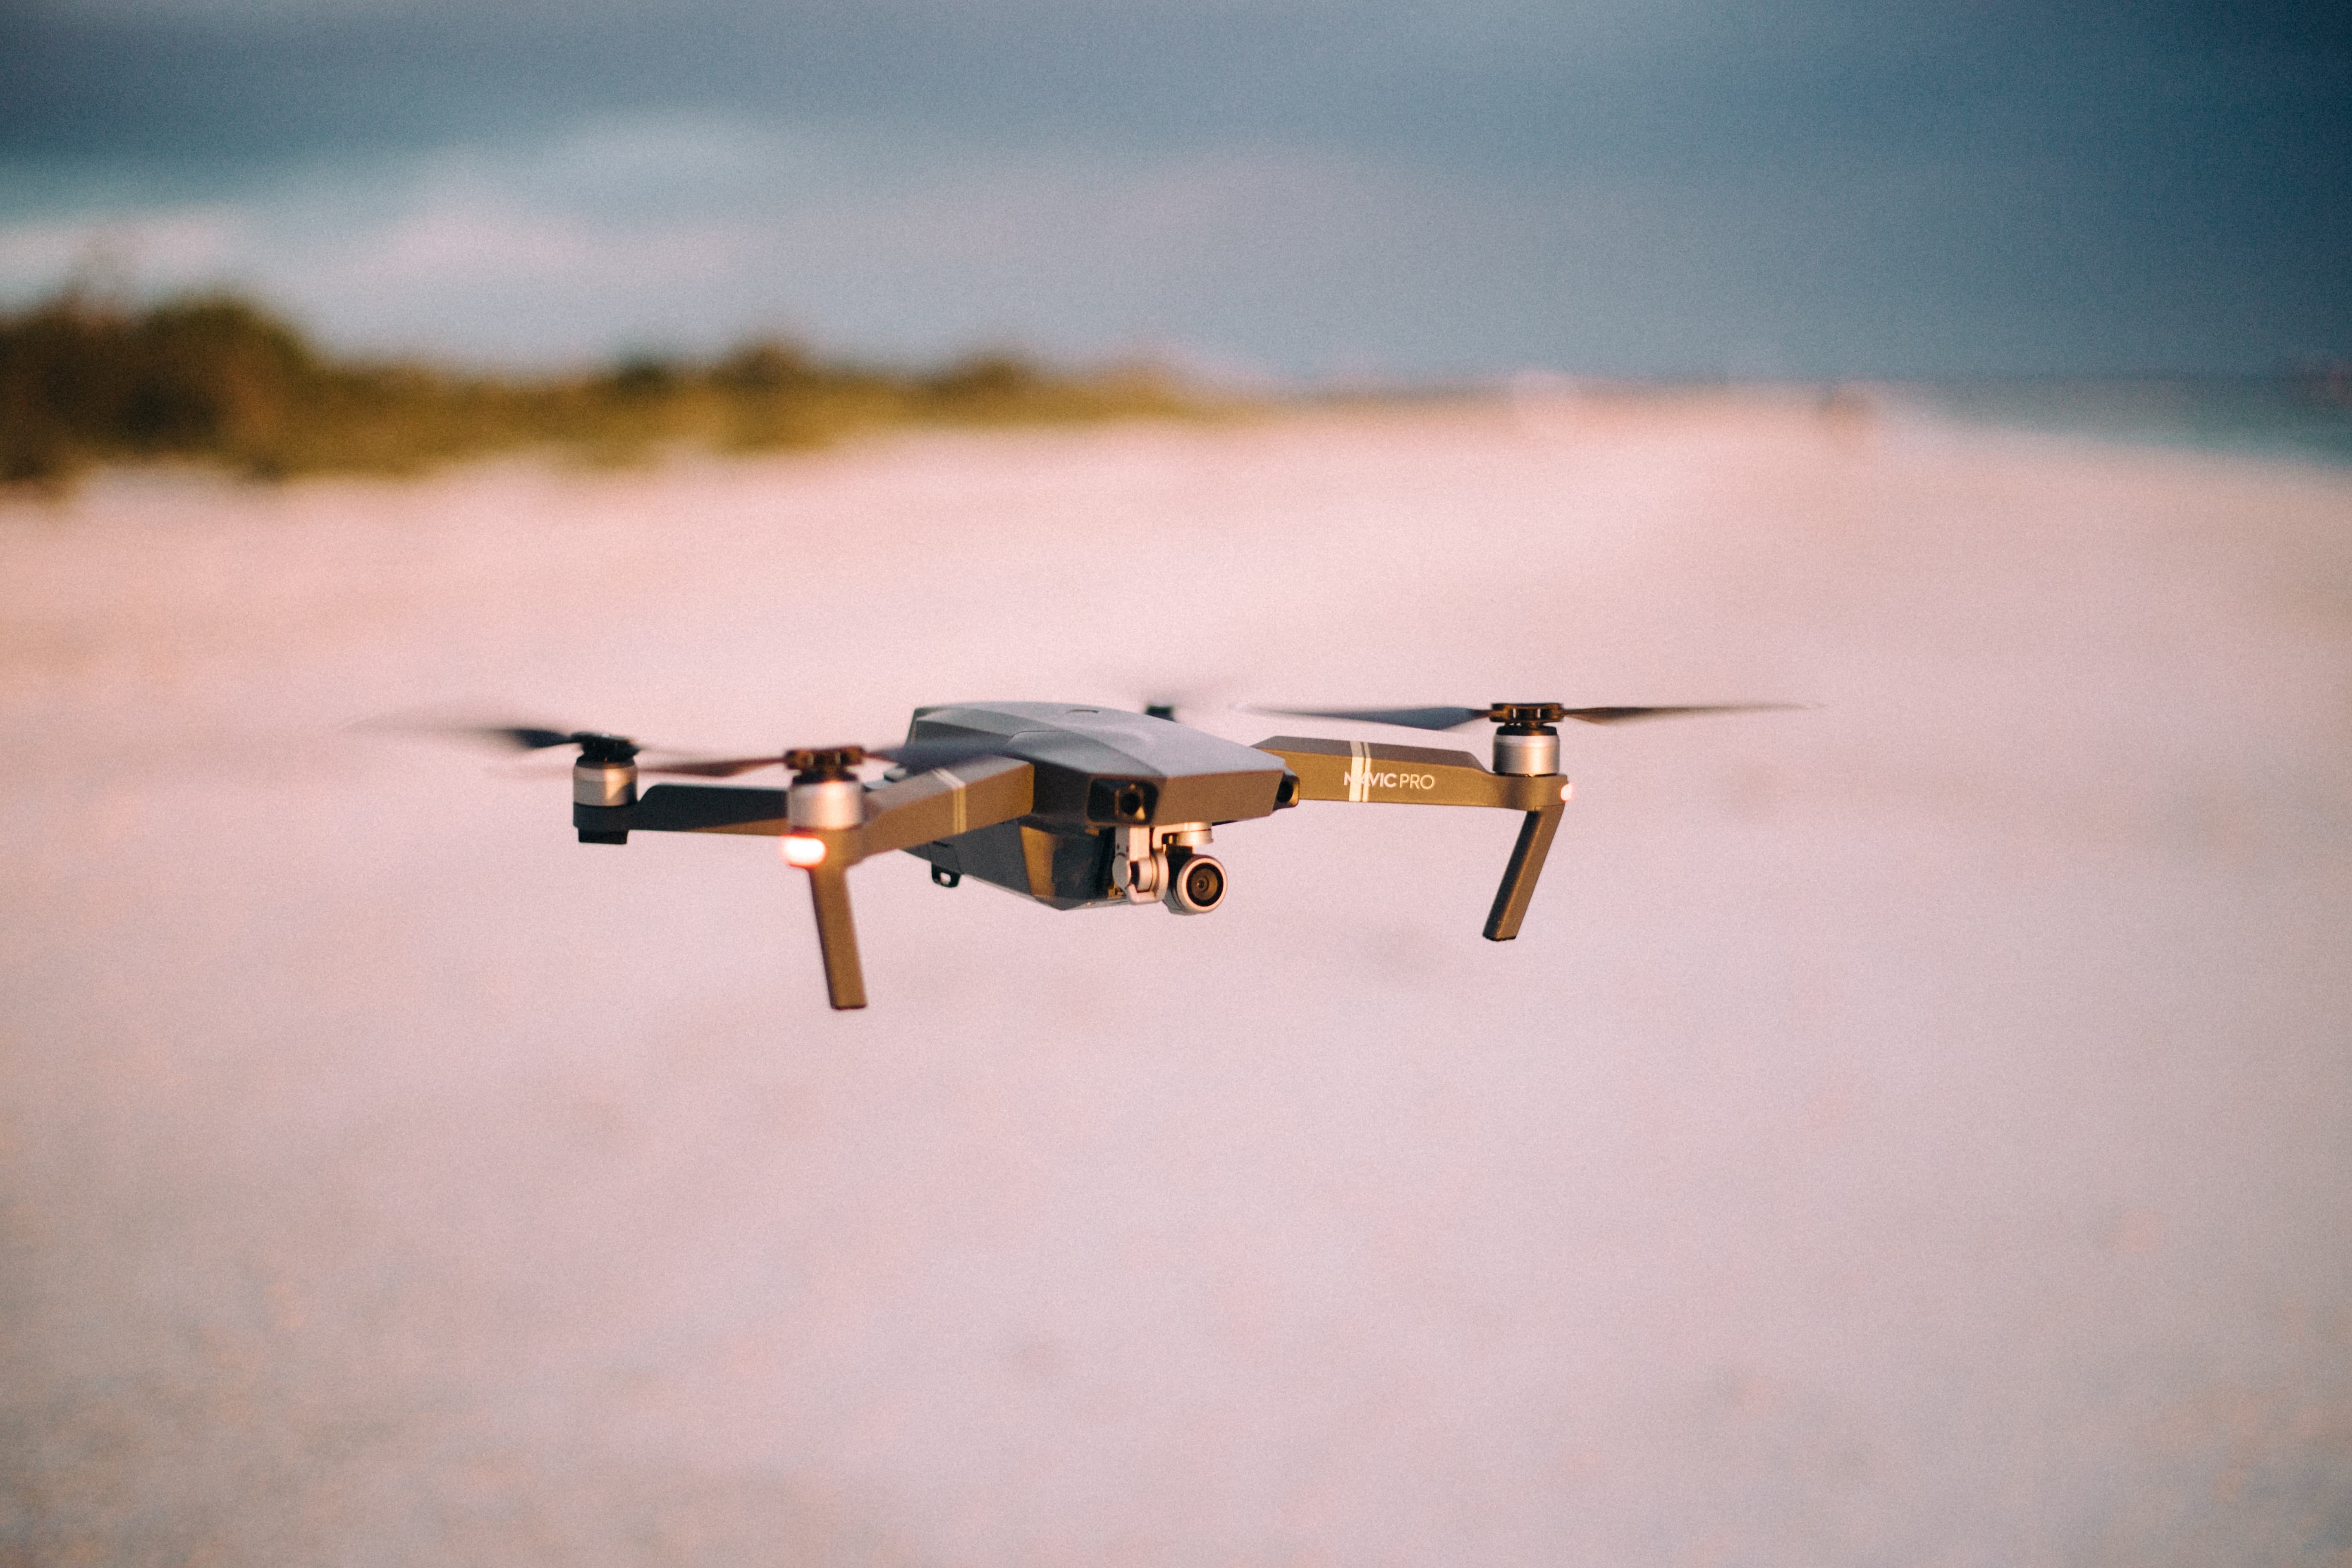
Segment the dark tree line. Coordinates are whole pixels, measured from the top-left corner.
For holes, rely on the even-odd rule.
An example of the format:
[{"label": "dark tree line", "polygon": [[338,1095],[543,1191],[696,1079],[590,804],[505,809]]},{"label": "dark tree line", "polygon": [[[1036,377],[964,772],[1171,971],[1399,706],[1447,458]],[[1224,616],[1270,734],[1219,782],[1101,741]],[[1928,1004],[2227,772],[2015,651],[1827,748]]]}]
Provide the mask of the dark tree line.
[{"label": "dark tree line", "polygon": [[1144,367],[1083,375],[1053,373],[1015,356],[991,353],[927,374],[820,361],[789,342],[755,341],[710,362],[638,358],[602,371],[532,377],[469,374],[425,363],[336,360],[253,302],[225,295],[193,297],[139,310],[73,290],[16,314],[0,315],[0,483],[58,486],[96,465],[173,459],[205,461],[257,479],[321,472],[415,473],[447,461],[537,447],[594,462],[633,462],[681,444],[730,452],[817,446],[862,430],[913,422],[982,424],[1067,421],[1202,412],[1202,405],[1164,374]]}]

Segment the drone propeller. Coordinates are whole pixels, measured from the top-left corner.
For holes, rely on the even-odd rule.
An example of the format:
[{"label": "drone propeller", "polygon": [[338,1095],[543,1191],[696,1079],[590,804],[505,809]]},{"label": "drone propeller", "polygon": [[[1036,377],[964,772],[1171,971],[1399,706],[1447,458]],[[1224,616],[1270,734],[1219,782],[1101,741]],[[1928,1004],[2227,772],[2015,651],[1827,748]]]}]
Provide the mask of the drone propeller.
[{"label": "drone propeller", "polygon": [[606,741],[634,744],[625,738],[595,731],[563,731],[527,726],[484,726],[458,728],[451,732],[474,736],[519,750],[538,751],[567,744],[585,745]]},{"label": "drone propeller", "polygon": [[887,745],[798,749],[749,757],[694,759],[640,768],[642,773],[679,776],[724,778],[780,765],[796,771],[846,771],[868,761],[882,761],[919,772],[996,753],[1002,747],[1002,740],[976,738],[919,741]]},{"label": "drone propeller", "polygon": [[782,766],[797,771],[846,771],[868,760],[887,762],[919,772],[995,753],[1002,740],[973,737],[916,741],[893,744],[776,751],[753,756],[706,757],[663,747],[664,759],[656,763],[637,763],[641,743],[626,736],[604,731],[562,730],[537,725],[398,724],[370,723],[366,728],[387,728],[452,737],[513,751],[540,752],[569,745],[580,747],[583,761],[591,764],[635,765],[640,774],[725,779],[768,767]]},{"label": "drone propeller", "polygon": [[1511,725],[1541,725],[1569,720],[1595,724],[1608,724],[1663,717],[1790,710],[1799,704],[1759,703],[1570,708],[1549,702],[1505,702],[1478,707],[1434,707],[1302,710],[1265,708],[1246,710],[1259,714],[1352,721],[1432,731],[1453,730],[1479,720]]},{"label": "drone propeller", "polygon": [[641,743],[625,735],[583,730],[567,731],[541,726],[424,722],[390,719],[360,721],[352,729],[445,737],[506,751],[534,752],[564,746],[578,746],[584,762],[611,765],[633,763],[641,749]]}]

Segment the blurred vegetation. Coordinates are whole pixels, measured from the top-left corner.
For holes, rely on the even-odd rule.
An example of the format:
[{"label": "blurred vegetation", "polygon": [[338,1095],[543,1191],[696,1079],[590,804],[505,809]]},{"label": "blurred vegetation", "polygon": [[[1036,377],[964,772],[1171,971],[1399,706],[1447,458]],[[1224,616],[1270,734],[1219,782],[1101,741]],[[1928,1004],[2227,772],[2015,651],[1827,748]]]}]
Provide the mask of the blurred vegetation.
[{"label": "blurred vegetation", "polygon": [[748,453],[818,446],[863,431],[911,423],[991,426],[1208,414],[1211,406],[1162,371],[1139,366],[1085,375],[1055,373],[1007,353],[976,357],[931,374],[909,374],[820,361],[793,342],[750,342],[710,363],[634,358],[601,373],[524,377],[467,374],[425,363],[339,362],[318,352],[297,330],[248,301],[224,294],[184,299],[140,310],[71,290],[16,314],[0,314],[0,483],[60,488],[93,466],[167,459],[207,461],[256,479],[328,472],[411,474],[453,461],[507,451],[545,449],[599,465],[640,462],[681,447]]}]

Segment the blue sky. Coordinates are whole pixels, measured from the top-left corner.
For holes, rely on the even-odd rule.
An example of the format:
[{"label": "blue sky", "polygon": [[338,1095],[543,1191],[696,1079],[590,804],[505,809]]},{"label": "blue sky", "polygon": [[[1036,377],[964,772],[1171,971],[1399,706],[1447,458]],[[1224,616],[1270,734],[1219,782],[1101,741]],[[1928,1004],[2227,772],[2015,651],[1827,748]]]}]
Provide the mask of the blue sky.
[{"label": "blue sky", "polygon": [[2352,350],[2352,25],[2328,6],[2038,5],[1991,0],[1857,7],[1637,0],[1407,6],[1397,0],[877,0],[863,5],[592,0],[485,7],[432,0],[0,0],[0,299],[29,300],[80,268],[154,290],[226,282],[268,297],[338,343],[499,363],[561,363],[642,349],[704,350],[755,331],[786,331],[847,353],[912,360],[999,342],[1081,360],[1144,351],[1242,375],[1400,377],[1504,374],[1874,375],[2263,369]]}]

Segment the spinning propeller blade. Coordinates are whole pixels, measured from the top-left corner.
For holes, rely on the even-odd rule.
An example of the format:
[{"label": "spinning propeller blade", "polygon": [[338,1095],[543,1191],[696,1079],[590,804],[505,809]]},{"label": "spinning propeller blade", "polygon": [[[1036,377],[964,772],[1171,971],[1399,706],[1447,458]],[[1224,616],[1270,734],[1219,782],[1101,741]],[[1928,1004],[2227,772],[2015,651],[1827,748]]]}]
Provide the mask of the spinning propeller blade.
[{"label": "spinning propeller blade", "polygon": [[1562,717],[1587,723],[1606,724],[1664,717],[1694,716],[1741,712],[1798,710],[1801,704],[1778,703],[1733,703],[1717,704],[1595,707],[1563,710]]},{"label": "spinning propeller blade", "polygon": [[725,778],[767,767],[782,765],[782,758],[780,752],[743,758],[694,760],[640,766],[640,773],[675,776]]},{"label": "spinning propeller blade", "polygon": [[1607,724],[1662,717],[1790,710],[1801,705],[1779,703],[1625,706],[1570,708],[1556,704],[1518,702],[1474,707],[1432,707],[1305,710],[1253,707],[1246,710],[1267,715],[1319,718],[1376,723],[1430,731],[1452,730],[1482,719],[1496,722],[1555,722],[1564,719],[1595,724]]},{"label": "spinning propeller blade", "polygon": [[514,749],[529,751],[542,750],[583,741],[588,732],[583,731],[566,732],[540,728],[516,726],[512,727],[484,727],[462,729],[451,732],[466,734],[505,744]]},{"label": "spinning propeller blade", "polygon": [[1314,710],[1251,707],[1244,710],[1269,716],[1308,717],[1370,722],[1431,731],[1451,730],[1488,715],[1489,708],[1436,707]]},{"label": "spinning propeller blade", "polygon": [[[576,744],[591,762],[634,762],[642,748],[633,738],[602,731],[567,731],[535,725],[415,723],[372,721],[357,727],[454,738],[504,750],[536,752]],[[852,745],[824,750],[827,765],[852,767],[870,759],[923,771],[995,753],[1003,742],[997,739],[972,737],[930,740],[871,746]],[[769,767],[806,765],[790,760],[799,754],[782,750],[753,756],[705,757],[664,747],[664,761],[638,764],[641,773],[684,777],[727,778]]]},{"label": "spinning propeller blade", "polygon": [[[968,740],[948,739],[873,746],[855,745],[826,749],[826,756],[842,766],[854,767],[867,760],[885,761],[919,772],[996,753],[1000,742],[976,738]],[[803,765],[790,760],[793,753],[782,752],[753,757],[696,759],[640,767],[644,773],[704,777],[730,777],[768,767]]]},{"label": "spinning propeller blade", "polygon": [[542,726],[427,722],[395,720],[369,720],[352,724],[352,729],[434,736],[509,751],[538,752],[568,745],[577,746],[592,761],[625,763],[635,757],[641,746],[630,737],[603,731],[566,731]]}]

